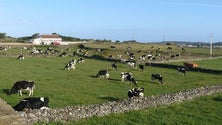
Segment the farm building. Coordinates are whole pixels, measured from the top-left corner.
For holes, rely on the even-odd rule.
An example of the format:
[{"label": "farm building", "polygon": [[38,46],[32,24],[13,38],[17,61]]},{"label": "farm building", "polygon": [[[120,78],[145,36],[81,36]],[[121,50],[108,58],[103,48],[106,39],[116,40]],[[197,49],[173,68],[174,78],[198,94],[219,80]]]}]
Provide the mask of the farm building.
[{"label": "farm building", "polygon": [[37,34],[35,38],[31,39],[30,42],[36,45],[51,45],[52,44],[57,45],[61,43],[62,42],[62,38],[58,35],[57,34],[45,35],[41,35]]}]

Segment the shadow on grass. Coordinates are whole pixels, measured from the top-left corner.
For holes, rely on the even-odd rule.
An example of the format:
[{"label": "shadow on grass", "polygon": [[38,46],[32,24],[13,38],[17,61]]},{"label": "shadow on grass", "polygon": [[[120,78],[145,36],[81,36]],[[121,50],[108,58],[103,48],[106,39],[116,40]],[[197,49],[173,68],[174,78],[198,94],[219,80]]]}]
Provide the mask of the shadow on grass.
[{"label": "shadow on grass", "polygon": [[95,78],[99,78],[95,75],[91,75],[88,77]]},{"label": "shadow on grass", "polygon": [[120,99],[116,98],[107,96],[108,97],[99,97],[99,99],[101,99],[111,101],[118,101]]},{"label": "shadow on grass", "polygon": [[215,101],[222,102],[222,97],[216,97],[212,99]]},{"label": "shadow on grass", "polygon": [[2,89],[3,93],[4,93],[8,95],[10,95],[9,90],[11,89]]},{"label": "shadow on grass", "polygon": [[116,82],[118,81],[119,82],[122,80],[118,79],[110,78],[109,80]]}]

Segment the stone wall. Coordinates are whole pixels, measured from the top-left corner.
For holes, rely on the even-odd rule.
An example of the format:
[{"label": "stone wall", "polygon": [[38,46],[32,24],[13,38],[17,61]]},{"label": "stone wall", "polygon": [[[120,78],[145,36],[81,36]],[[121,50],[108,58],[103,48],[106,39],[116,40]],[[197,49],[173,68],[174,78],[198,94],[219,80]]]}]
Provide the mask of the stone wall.
[{"label": "stone wall", "polygon": [[[191,71],[202,72],[203,73],[218,74],[222,74],[222,70],[207,69],[205,68],[187,68],[186,66],[186,70]],[[158,63],[147,63],[144,65],[148,66],[159,67],[164,68],[168,68],[177,70],[179,66],[180,67],[184,67],[182,66],[172,64]]]},{"label": "stone wall", "polygon": [[168,105],[176,102],[180,102],[204,95],[209,95],[213,93],[220,92],[222,91],[222,84],[220,85],[210,86],[193,89],[189,90],[179,91],[175,93],[165,94],[156,96],[152,96],[141,98],[135,98],[116,101],[100,104],[89,105],[81,106],[68,106],[64,108],[52,109],[33,110],[26,112],[20,112],[20,114],[31,122],[49,122],[51,121],[62,122],[74,120],[77,120],[94,116],[103,116],[108,115],[112,113],[121,113],[128,112],[134,110],[139,110],[151,107],[155,107],[161,105]]},{"label": "stone wall", "polygon": [[14,112],[14,109],[3,100],[0,97],[0,124],[3,125],[29,125],[28,120],[27,122],[25,118],[20,116],[15,110]]}]

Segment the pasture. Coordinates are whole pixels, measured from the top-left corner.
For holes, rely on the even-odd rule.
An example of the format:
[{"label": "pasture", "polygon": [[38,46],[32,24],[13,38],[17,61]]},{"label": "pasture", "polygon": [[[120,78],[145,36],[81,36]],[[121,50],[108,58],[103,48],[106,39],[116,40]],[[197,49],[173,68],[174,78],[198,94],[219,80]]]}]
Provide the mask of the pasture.
[{"label": "pasture", "polygon": [[[134,52],[137,58],[142,54],[148,51],[155,53],[156,49],[153,48],[160,48],[162,54],[170,53],[172,54],[183,53],[180,58],[189,58],[188,54],[192,52],[183,52],[180,47],[172,46],[173,50],[168,50],[166,45],[134,44],[114,44],[116,48],[110,48],[110,43],[102,43],[98,44],[93,43],[85,45],[91,58],[85,58],[85,62],[76,65],[76,70],[64,70],[65,64],[72,59],[78,59],[80,56],[73,56],[72,53],[78,49],[78,46],[70,46],[54,47],[60,51],[60,52],[65,51],[69,54],[65,57],[59,57],[58,54],[50,55],[30,55],[30,51],[25,50],[21,50],[21,47],[14,47],[9,50],[0,53],[1,58],[0,59],[1,70],[0,75],[1,82],[0,83],[0,97],[13,106],[17,104],[22,99],[28,97],[27,93],[21,97],[16,94],[8,95],[8,91],[16,81],[23,80],[31,80],[35,82],[36,86],[34,90],[34,96],[48,96],[50,101],[49,104],[50,108],[64,107],[68,105],[80,105],[100,103],[124,99],[128,98],[127,94],[128,90],[136,86],[121,81],[120,72],[129,72],[133,73],[134,77],[138,82],[138,86],[145,88],[144,92],[145,96],[156,95],[175,92],[179,90],[182,90],[217,84],[221,83],[221,74],[211,74],[196,72],[187,72],[187,76],[179,75],[176,69],[156,68],[158,67],[145,66],[145,69],[142,73],[141,69],[129,67],[123,63],[117,62],[118,70],[116,71],[111,68],[112,60],[105,60],[111,55],[115,55],[115,59],[119,53],[124,57],[128,56],[124,52],[129,51]],[[96,121],[102,122],[97,124],[103,124],[105,121],[110,119],[115,121],[110,123],[117,124],[121,123],[126,124],[132,124],[136,123],[137,118],[134,117],[140,116],[142,125],[144,120],[146,124],[161,124],[163,123],[171,124],[170,121],[167,123],[167,114],[171,113],[173,118],[176,114],[176,112],[187,110],[186,104],[192,103],[191,108],[197,107],[197,102],[199,101],[207,106],[204,101],[211,101],[211,97],[205,97],[181,105],[177,104],[171,106],[148,109],[141,113],[136,111],[131,113],[114,115],[109,117],[91,119],[88,121],[83,120],[81,124],[85,124],[85,122],[89,122],[94,125]],[[221,69],[221,59],[217,59],[215,60],[206,60],[198,62],[202,66],[212,68],[211,64],[214,64],[213,69]],[[100,69],[108,69],[110,74],[110,78],[109,80],[97,78],[95,76]],[[160,73],[163,77],[164,84],[159,84],[158,81],[151,82],[151,73]],[[22,53],[25,56],[25,60],[16,60],[17,55]],[[102,48],[106,50],[103,52],[97,52],[95,48]],[[178,124],[183,123],[183,118],[177,120]],[[145,119],[146,115],[151,116],[151,119]],[[127,117],[131,118],[132,123],[128,122]],[[120,116],[121,122],[116,119],[114,119]],[[163,118],[162,121],[158,122],[158,118]],[[197,123],[191,120],[187,123]],[[45,49],[48,47],[40,46],[41,48]],[[165,59],[169,60],[170,56]],[[141,54],[137,52],[141,50]],[[214,103],[222,103],[218,101]],[[158,116],[159,112],[162,116]],[[202,123],[199,119],[198,123]],[[126,48],[131,47],[131,50]],[[65,50],[70,47],[70,50]],[[139,63],[144,64],[144,61]],[[175,110],[174,108],[178,109],[179,111]],[[164,109],[163,113],[160,111]],[[220,51],[222,55],[222,50],[220,50]]]}]

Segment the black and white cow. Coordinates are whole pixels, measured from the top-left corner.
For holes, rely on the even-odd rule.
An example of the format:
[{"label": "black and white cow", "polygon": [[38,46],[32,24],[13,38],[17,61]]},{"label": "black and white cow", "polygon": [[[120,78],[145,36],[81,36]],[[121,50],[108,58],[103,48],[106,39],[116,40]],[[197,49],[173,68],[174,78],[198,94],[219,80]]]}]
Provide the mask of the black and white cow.
[{"label": "black and white cow", "polygon": [[144,65],[140,64],[139,67],[139,69],[143,72],[145,68],[144,69]]},{"label": "black and white cow", "polygon": [[112,69],[118,70],[117,69],[117,64],[113,63],[112,65]]},{"label": "black and white cow", "polygon": [[20,55],[16,58],[19,60],[24,60],[25,57],[22,55]]},{"label": "black and white cow", "polygon": [[108,70],[99,70],[96,76],[96,77],[109,79],[109,74]]},{"label": "black and white cow", "polygon": [[158,74],[153,74],[152,72],[151,77],[152,82],[157,79],[162,85],[163,83],[163,79],[162,75]]},{"label": "black and white cow", "polygon": [[134,83],[137,87],[138,86],[137,83],[137,82],[134,78],[132,73],[126,72],[121,72],[121,81],[130,82]]},{"label": "black and white cow", "polygon": [[184,67],[179,67],[177,70],[179,75],[181,73],[186,76],[186,71]]},{"label": "black and white cow", "polygon": [[13,107],[16,111],[23,111],[27,109],[29,110],[30,109],[39,109],[48,108],[49,98],[47,97],[29,97],[31,98],[26,98],[20,101],[17,105]]},{"label": "black and white cow", "polygon": [[9,93],[16,93],[17,92],[21,97],[22,95],[22,91],[25,90],[29,91],[29,96],[33,95],[33,93],[35,85],[33,81],[16,81],[18,82],[14,83],[13,87],[9,90]]},{"label": "black and white cow", "polygon": [[128,96],[129,98],[136,97],[143,97],[144,95],[144,88],[142,87],[140,88],[134,88],[129,90],[128,92]]},{"label": "black and white cow", "polygon": [[75,59],[73,59],[69,61],[65,66],[64,70],[68,70],[72,69],[75,70],[75,66],[77,62],[77,60]]},{"label": "black and white cow", "polygon": [[136,68],[136,62],[130,61],[128,61],[127,64],[127,66],[134,68]]},{"label": "black and white cow", "polygon": [[77,58],[77,63],[84,63],[85,60],[83,58],[79,58],[78,60]]},{"label": "black and white cow", "polygon": [[64,52],[60,54],[59,57],[66,57],[68,55],[66,54],[68,53]]}]

